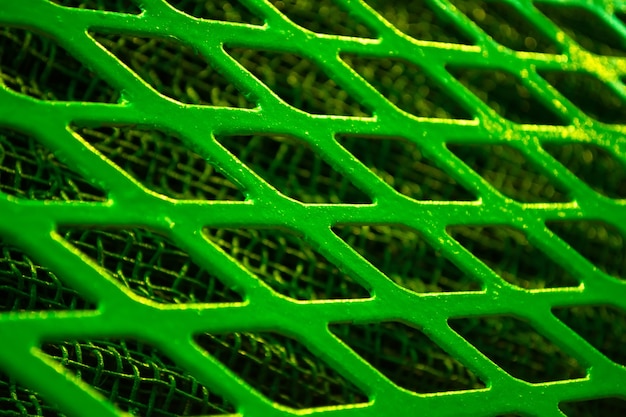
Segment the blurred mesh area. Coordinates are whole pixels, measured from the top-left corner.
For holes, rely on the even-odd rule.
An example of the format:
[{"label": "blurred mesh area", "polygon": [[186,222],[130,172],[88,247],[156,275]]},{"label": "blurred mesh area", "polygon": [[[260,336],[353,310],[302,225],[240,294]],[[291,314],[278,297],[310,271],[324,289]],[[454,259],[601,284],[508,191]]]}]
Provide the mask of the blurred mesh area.
[{"label": "blurred mesh area", "polygon": [[300,300],[341,299],[368,298],[369,293],[351,277],[343,273],[302,239],[301,235],[278,229],[213,229],[207,228],[204,235],[235,259],[248,271],[266,283],[276,291],[289,297]]},{"label": "blurred mesh area", "polygon": [[[129,339],[60,341],[44,344],[43,351],[125,411],[145,417],[235,413],[232,407],[151,346]],[[67,229],[60,234],[124,289],[154,302],[172,304],[242,301],[205,265],[200,265],[167,237],[144,229],[113,230]],[[302,345],[280,335],[237,333],[225,335],[199,335],[195,342],[272,400],[296,408],[364,402],[368,399]],[[243,195],[234,182],[172,134],[130,126],[72,127],[76,134],[134,180],[155,193],[178,200],[243,200]],[[367,298],[369,291],[297,237],[282,230],[206,229],[207,238],[246,270],[286,297],[302,300]],[[252,108],[255,97],[246,97],[216,71],[200,52],[171,40],[93,33],[93,37],[158,93],[184,104]],[[117,103],[120,94],[49,37],[18,28],[0,27],[0,81],[7,89],[40,100]],[[485,385],[423,334],[402,324],[335,326],[331,331],[397,385],[420,393],[480,388]],[[217,138],[223,146],[269,184],[287,196],[305,203],[368,203],[372,200],[329,166],[321,156],[294,137],[255,135]],[[475,291],[481,288],[407,228],[345,226],[338,234],[372,267],[406,289],[413,292]],[[70,168],[35,138],[7,127],[0,127],[0,191],[17,199],[104,202],[107,194]],[[234,48],[226,52],[287,103],[308,113],[367,117],[372,115],[312,61],[292,54]],[[430,163],[415,144],[402,138],[337,137],[342,146],[398,193],[417,200],[470,201],[476,198],[445,170]],[[528,326],[505,317],[454,321],[452,328],[513,375],[532,382],[582,377],[580,365],[563,353],[555,363],[544,360],[555,353],[555,346]],[[577,285],[577,280],[563,271],[518,232],[495,227],[458,226],[449,232],[460,244],[506,282],[529,290]],[[560,184],[520,150],[507,146],[454,144],[448,147],[475,177],[506,197],[524,203],[556,203],[572,201]],[[96,308],[25,253],[0,241],[0,313]],[[352,55],[341,58],[395,106],[419,117],[465,118],[467,113],[426,81],[419,68],[397,61]],[[450,68],[450,73],[500,116],[516,123],[561,124],[512,74],[471,68]],[[559,53],[556,47],[520,13],[496,2],[455,0],[451,2],[487,35],[508,49],[549,54]],[[364,1],[405,34],[420,40],[464,44],[476,43],[472,35],[457,27],[452,18],[424,1]],[[607,147],[546,145],[546,151],[597,192],[611,198],[625,198],[626,170]],[[600,270],[620,279],[626,278],[625,238],[605,224],[552,224],[551,230]],[[375,38],[375,31],[352,17],[330,0],[270,1],[296,24],[318,33]],[[577,8],[538,4],[539,9],[585,49],[603,55],[624,55],[622,45],[606,25]],[[624,339],[609,336],[626,327],[626,313],[610,313],[611,326],[596,327],[607,337],[593,335],[594,324],[608,322],[604,308],[559,310],[557,315],[610,358],[623,360]],[[579,89],[589,87],[586,79],[558,71],[541,75],[584,113],[608,123],[623,121],[623,111],[612,94],[593,95],[594,107],[585,103]],[[264,20],[242,5],[232,1],[166,0],[175,9],[194,17],[262,25]],[[0,409],[11,415],[62,416],[53,407],[6,375],[0,374]],[[140,12],[136,3],[119,0],[50,0],[61,6],[129,13]],[[562,407],[569,417],[625,410],[621,400],[578,407],[573,402]]]},{"label": "blurred mesh area", "polygon": [[17,28],[1,27],[0,32],[0,60],[2,67],[0,71],[0,79],[5,86],[17,92],[42,100],[78,101],[97,102],[117,102],[118,94],[104,81],[95,75],[64,49],[50,39],[26,30]]},{"label": "blurred mesh area", "polygon": [[222,335],[199,334],[194,339],[197,344],[225,364],[243,380],[257,389],[273,401],[296,409],[367,402],[367,397],[351,383],[314,355],[305,347],[293,339],[274,333],[234,333]]},{"label": "blurred mesh area", "polygon": [[470,371],[457,360],[442,349],[426,335],[418,330],[398,322],[385,322],[380,323],[361,325],[331,325],[331,331],[396,384],[406,389],[420,393],[431,393],[484,388],[484,384]]},{"label": "blurred mesh area", "polygon": [[218,141],[253,171],[267,181],[278,190],[287,196],[305,203],[370,203],[371,199],[352,184],[349,179],[337,172],[316,152],[305,142],[294,137],[273,135],[269,136],[255,135],[253,136],[241,136],[219,137]]}]

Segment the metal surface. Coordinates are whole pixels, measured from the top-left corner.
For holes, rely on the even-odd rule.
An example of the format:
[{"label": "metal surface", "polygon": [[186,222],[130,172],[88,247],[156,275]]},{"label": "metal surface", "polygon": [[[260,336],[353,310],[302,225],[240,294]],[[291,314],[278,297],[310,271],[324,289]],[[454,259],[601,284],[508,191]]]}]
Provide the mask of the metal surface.
[{"label": "metal surface", "polygon": [[[439,416],[518,415],[560,416],[559,402],[608,397],[626,397],[626,368],[604,355],[555,316],[553,308],[596,305],[626,310],[624,267],[606,273],[568,245],[545,223],[589,219],[612,225],[622,236],[626,234],[626,196],[618,189],[608,197],[584,182],[543,147],[586,143],[601,148],[619,167],[626,162],[626,147],[623,108],[626,62],[618,47],[589,52],[526,0],[505,2],[554,45],[559,54],[515,51],[499,44],[457,8],[445,1],[431,1],[431,8],[474,41],[475,45],[439,43],[415,39],[403,33],[363,2],[346,0],[336,2],[376,35],[366,38],[316,34],[295,24],[266,1],[241,1],[266,24],[262,26],[192,18],[160,0],[139,0],[140,15],[62,7],[43,0],[3,0],[0,5],[0,24],[46,34],[121,94],[118,102],[47,101],[31,98],[6,86],[0,87],[0,121],[3,127],[33,137],[89,182],[106,191],[106,201],[42,201],[0,194],[0,233],[6,244],[17,246],[98,307],[92,310],[54,311],[14,311],[0,314],[0,369],[54,403],[67,415],[116,416],[123,412],[40,350],[42,343],[58,340],[131,337],[153,345],[246,417],[291,415],[358,416],[426,415]],[[65,230],[83,227],[143,228],[164,236],[241,297],[210,304],[193,297],[179,304],[151,301],[126,287],[64,238]],[[224,334],[233,332],[274,332],[297,341],[363,393],[357,403],[299,410],[273,402],[200,346],[197,333]],[[104,126],[138,126],[172,134],[216,167],[246,195],[243,202],[180,197],[149,189],[108,159],[79,130]],[[292,232],[372,295],[352,300],[349,291],[337,299],[315,300],[279,294],[280,287],[261,280],[224,251],[211,229],[275,229]],[[419,330],[477,377],[483,388],[424,394],[401,388],[344,343],[333,326],[343,323],[362,324],[397,321]],[[89,33],[172,39],[193,49],[246,97],[252,108],[236,108],[191,101],[183,104],[158,92],[92,38]],[[238,160],[218,138],[254,134],[290,135],[302,142],[373,201],[296,201],[286,188],[277,189]],[[435,251],[477,282],[478,292],[465,288],[421,294],[389,279],[341,238],[339,229],[355,225],[401,225],[415,230]],[[546,382],[526,381],[506,371],[453,330],[456,318],[514,316],[551,341],[583,370],[579,378]],[[308,113],[290,105],[226,52],[238,48],[284,52],[308,58],[359,103],[364,113],[346,116],[338,102],[336,115]],[[521,230],[527,241],[574,278],[572,286],[550,288],[512,283],[500,276],[453,238],[457,226],[495,226]],[[421,154],[472,195],[452,202],[445,194],[431,201],[391,185],[347,150],[346,135],[415,144]],[[516,194],[526,184],[511,184],[507,194],[497,183],[471,169],[452,149],[466,145],[505,145],[514,149],[562,194],[554,201],[552,192],[535,201]],[[416,66],[439,88],[440,102],[452,102],[460,108],[438,112],[399,98],[387,100],[373,85],[385,88],[384,78],[358,73],[358,58],[394,58]],[[573,97],[567,98],[548,82],[550,72],[591,74],[619,100],[586,109]],[[480,96],[485,87],[470,71],[504,71],[524,87],[513,87],[528,108],[507,112]],[[592,13],[624,44],[626,27],[612,14],[622,3],[594,1],[567,1]]]}]

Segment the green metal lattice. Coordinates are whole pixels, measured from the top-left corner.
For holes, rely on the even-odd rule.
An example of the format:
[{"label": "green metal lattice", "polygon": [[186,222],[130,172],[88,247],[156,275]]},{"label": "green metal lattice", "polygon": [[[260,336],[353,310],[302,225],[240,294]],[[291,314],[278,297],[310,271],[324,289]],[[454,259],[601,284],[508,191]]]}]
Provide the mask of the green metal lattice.
[{"label": "green metal lattice", "polygon": [[[156,0],[94,2],[6,0],[0,3],[3,43],[0,52],[1,236],[7,301],[0,313],[0,369],[9,376],[0,408],[17,407],[13,415],[54,415],[56,405],[66,415],[196,415],[235,413],[248,417],[297,415],[352,416],[431,415],[435,416],[560,415],[579,400],[626,397],[624,341],[626,203],[624,90],[626,29],[619,19],[626,4],[611,1],[503,2],[432,1],[424,3],[338,1],[333,3],[243,1],[239,12],[230,3]],[[60,58],[64,49],[78,61]],[[53,40],[36,45],[41,34]]]}]

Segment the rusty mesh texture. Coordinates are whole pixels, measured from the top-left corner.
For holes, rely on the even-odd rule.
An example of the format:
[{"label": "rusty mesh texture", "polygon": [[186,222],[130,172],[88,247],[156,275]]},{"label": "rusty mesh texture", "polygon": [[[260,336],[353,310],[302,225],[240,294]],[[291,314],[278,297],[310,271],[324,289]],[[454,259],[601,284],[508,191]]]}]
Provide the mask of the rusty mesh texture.
[{"label": "rusty mesh texture", "polygon": [[[588,139],[589,119],[622,135],[619,124],[625,122],[624,91],[618,76],[625,75],[626,31],[618,3],[499,1],[299,1],[151,0],[49,0],[69,10],[88,9],[105,23],[87,28],[90,37],[151,90],[180,104],[254,109],[262,92],[308,114],[343,117],[331,140],[345,150],[341,157],[332,156],[320,141],[311,140],[280,124],[275,133],[258,133],[252,126],[216,128],[214,145],[250,172],[248,184],[209,157],[206,148],[191,146],[172,121],[167,128],[128,120],[109,122],[77,118],[67,129],[86,147],[151,195],[198,204],[208,201],[246,202],[251,185],[266,184],[266,189],[304,204],[367,206],[388,197],[433,203],[494,204],[512,200],[521,206],[551,209],[542,235],[528,233],[518,220],[505,224],[476,216],[445,228],[455,248],[447,250],[429,238],[427,230],[362,214],[330,225],[358,265],[351,269],[339,265],[303,232],[251,220],[206,226],[201,233],[217,252],[239,267],[217,269],[163,230],[132,224],[94,225],[71,221],[56,228],[60,240],[82,255],[91,268],[137,299],[167,305],[198,303],[242,303],[248,298],[243,290],[220,276],[245,273],[280,295],[303,302],[369,300],[374,290],[362,276],[383,276],[402,291],[422,294],[449,293],[476,294],[486,291],[486,282],[539,294],[565,294],[550,312],[579,336],[578,340],[618,365],[626,365],[626,315],[623,305],[574,301],[566,295],[581,290],[585,274],[568,264],[570,253],[591,272],[613,280],[623,300],[626,259],[622,224],[596,216],[555,215],[591,193],[616,204],[626,197],[625,148],[613,139]],[[145,417],[239,413],[238,405],[218,395],[153,341],[122,335],[41,341],[42,355],[87,383],[118,410]],[[292,333],[270,328],[231,332],[195,332],[194,343],[262,396],[286,410],[368,403],[371,393],[351,377],[338,371]],[[485,375],[439,343],[437,335],[401,316],[377,319],[340,320],[329,324],[330,333],[393,385],[420,394],[486,389]],[[75,57],[45,32],[3,23],[0,27],[0,83],[4,88],[36,100],[116,104],[125,99],[115,83]],[[585,378],[589,363],[504,307],[451,317],[448,326],[507,374],[531,384]],[[0,127],[0,193],[22,200],[103,204],[111,200],[105,183],[87,177],[64,152],[54,152],[34,135],[7,124]],[[259,40],[227,42],[219,59],[189,44],[138,29],[115,29],[121,17],[159,9],[178,10],[181,16],[229,22],[243,30],[286,16],[293,31],[343,40],[339,61],[327,65],[301,48],[273,48]],[[19,245],[0,240],[0,314],[98,309],[96,300],[73,288]],[[0,372],[0,416],[64,416],[53,398],[45,398],[7,373]],[[586,400],[561,401],[558,412],[572,417],[626,414],[626,403],[616,388],[616,395],[594,394]],[[424,56],[410,61],[369,46],[392,35],[424,46]],[[609,70],[567,69],[563,58],[588,53],[598,56],[596,62],[619,62]],[[465,48],[484,49],[511,61],[445,60]],[[384,111],[398,114],[396,133],[376,128],[376,116]],[[527,80],[512,71],[516,59],[537,62],[537,73]],[[532,415],[527,408],[510,405],[483,415]],[[419,143],[439,134],[446,146],[435,152]],[[416,127],[427,118],[441,120],[424,136]],[[428,54],[435,54],[448,65],[429,66]],[[546,253],[546,238],[566,249]],[[471,253],[471,261],[456,262],[451,253]],[[250,74],[244,82],[232,83],[228,76]],[[228,73],[215,69],[226,63],[238,69]],[[523,126],[506,137],[505,125]],[[403,135],[402,118],[413,122]],[[549,131],[532,131],[536,125],[550,126]],[[334,77],[332,69],[342,65],[341,77]]]}]

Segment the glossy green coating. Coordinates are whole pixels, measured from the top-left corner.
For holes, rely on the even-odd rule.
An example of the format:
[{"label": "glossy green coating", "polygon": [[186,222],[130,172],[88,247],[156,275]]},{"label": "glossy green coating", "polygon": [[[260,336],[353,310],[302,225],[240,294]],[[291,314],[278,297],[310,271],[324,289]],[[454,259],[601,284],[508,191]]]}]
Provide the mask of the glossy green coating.
[{"label": "glossy green coating", "polygon": [[[625,58],[589,53],[526,0],[506,1],[563,51],[559,54],[517,52],[500,45],[446,0],[432,0],[432,5],[477,42],[472,46],[415,40],[399,31],[366,4],[356,0],[337,0],[342,7],[377,33],[372,39],[316,34],[293,23],[270,4],[260,0],[241,0],[255,15],[264,17],[264,27],[192,18],[160,0],[138,0],[142,12],[135,15],[62,7],[44,0],[3,0],[0,5],[0,24],[47,34],[122,94],[114,104],[36,100],[0,85],[0,125],[32,135],[85,178],[107,191],[107,202],[34,201],[0,194],[0,234],[5,241],[20,247],[99,307],[95,311],[15,312],[0,314],[0,369],[57,404],[66,415],[102,417],[124,415],[94,390],[40,353],[40,343],[51,339],[133,337],[153,344],[247,417],[283,417],[296,414],[335,416],[493,416],[511,413],[533,416],[560,416],[559,402],[598,397],[626,397],[626,368],[611,361],[554,316],[552,307],[606,303],[626,311],[626,282],[603,273],[549,230],[546,221],[594,219],[610,223],[626,236],[626,201],[600,196],[542,148],[543,144],[582,143],[599,145],[622,163],[626,163],[626,127],[591,119],[540,76],[537,71],[576,71],[595,75],[624,101]],[[61,238],[56,228],[71,225],[140,226],[166,235],[245,298],[241,303],[166,305],[149,302],[131,293]],[[237,377],[233,372],[196,346],[191,337],[198,332],[271,331],[295,338],[370,397],[368,403],[299,410],[277,405]],[[179,201],[151,192],[107,160],[69,128],[73,125],[140,125],[176,133],[187,144],[227,174],[245,192],[246,201]],[[371,298],[353,300],[297,301],[276,293],[205,237],[204,227],[279,227],[296,232],[323,255],[373,293]],[[329,331],[330,323],[367,323],[396,319],[420,329],[486,383],[485,389],[419,395],[397,386]],[[182,104],[159,94],[89,36],[88,31],[170,37],[194,48],[255,104],[254,109]],[[256,133],[290,134],[306,140],[315,151],[374,200],[372,204],[304,204],[287,197],[252,172],[216,141],[214,136]],[[401,224],[418,230],[429,243],[482,283],[483,291],[418,294],[398,286],[370,265],[331,230],[335,225],[350,224]],[[522,318],[588,370],[585,378],[545,383],[531,383],[516,379],[479,352],[448,325],[450,318],[507,314]],[[290,106],[226,53],[223,45],[288,52],[309,58],[374,115],[368,117],[313,115]],[[403,137],[419,145],[421,152],[479,198],[474,201],[416,201],[397,192],[351,155],[335,138],[344,135]],[[529,290],[507,283],[448,235],[445,228],[458,225],[508,225],[524,231],[529,241],[580,280],[579,287]],[[398,58],[416,64],[471,115],[471,119],[439,119],[413,116],[392,104],[340,58],[340,54]],[[518,150],[573,199],[558,203],[520,203],[502,194],[474,172],[446,147],[448,143],[505,144]],[[518,124],[505,119],[454,78],[446,68],[498,69],[514,74],[563,125]],[[591,10],[626,40],[626,29],[612,13],[626,8],[620,1],[566,1]]]}]

